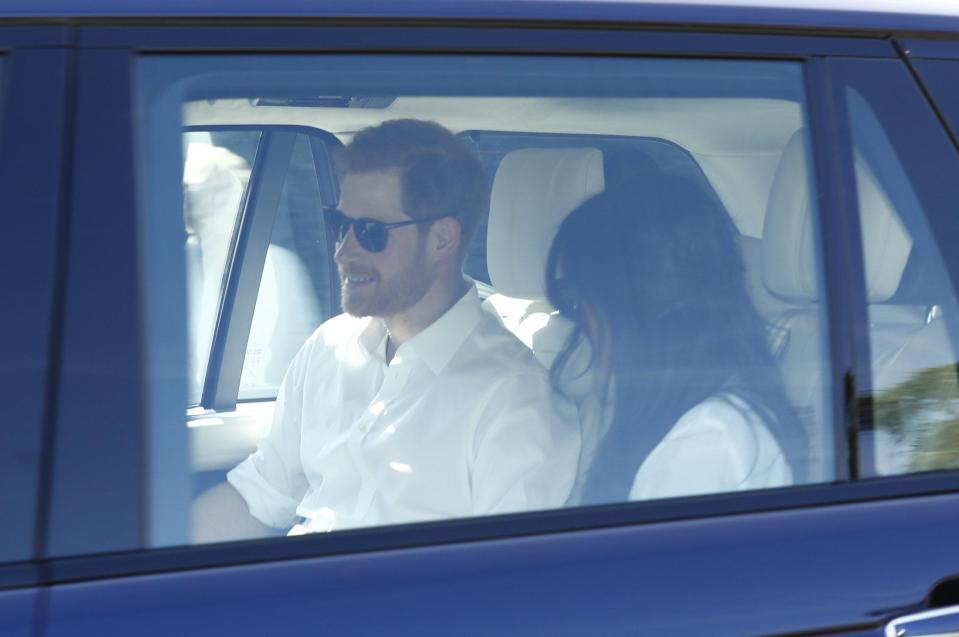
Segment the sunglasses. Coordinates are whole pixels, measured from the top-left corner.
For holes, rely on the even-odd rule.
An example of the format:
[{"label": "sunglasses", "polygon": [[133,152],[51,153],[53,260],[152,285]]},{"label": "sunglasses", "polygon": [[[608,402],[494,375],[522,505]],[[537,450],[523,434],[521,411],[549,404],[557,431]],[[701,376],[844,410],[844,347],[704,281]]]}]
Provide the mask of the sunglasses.
[{"label": "sunglasses", "polygon": [[345,240],[351,228],[358,243],[365,250],[372,253],[382,252],[386,247],[390,230],[409,225],[432,222],[440,219],[448,215],[390,223],[386,223],[366,218],[355,219],[348,217],[338,210],[331,207],[324,207],[324,215],[326,224],[338,246]]}]

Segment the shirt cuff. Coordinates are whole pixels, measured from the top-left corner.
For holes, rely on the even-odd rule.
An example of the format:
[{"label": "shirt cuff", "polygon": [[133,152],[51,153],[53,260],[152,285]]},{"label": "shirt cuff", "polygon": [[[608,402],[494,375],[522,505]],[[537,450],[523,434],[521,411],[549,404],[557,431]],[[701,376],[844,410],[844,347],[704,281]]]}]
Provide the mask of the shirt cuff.
[{"label": "shirt cuff", "polygon": [[295,520],[295,513],[298,503],[274,488],[261,476],[250,456],[227,474],[227,480],[240,494],[246,502],[250,513],[262,523],[271,527],[281,529],[290,528]]}]

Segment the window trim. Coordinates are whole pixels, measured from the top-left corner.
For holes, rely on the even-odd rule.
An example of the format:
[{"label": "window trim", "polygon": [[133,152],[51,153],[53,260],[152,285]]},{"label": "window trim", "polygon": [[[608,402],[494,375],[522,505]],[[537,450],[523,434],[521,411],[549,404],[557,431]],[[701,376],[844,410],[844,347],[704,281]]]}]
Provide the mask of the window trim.
[{"label": "window trim", "polygon": [[[78,50],[69,80],[75,88],[71,130],[64,132],[70,152],[64,163],[61,186],[67,190],[69,243],[64,255],[66,277],[62,314],[62,347],[57,360],[61,372],[52,391],[56,397],[55,437],[51,437],[51,461],[44,474],[50,485],[41,557],[142,546],[148,524],[142,504],[148,472],[143,452],[150,435],[146,427],[129,426],[147,422],[149,407],[144,400],[149,381],[142,350],[151,328],[142,321],[145,291],[140,279],[139,221],[134,132],[130,124],[133,105],[133,55],[129,50]],[[88,453],[89,440],[97,440],[96,454]],[[103,285],[103,273],[110,273],[109,286]],[[104,308],[110,308],[109,320],[104,320]],[[99,524],[107,516],[110,525]]]},{"label": "window trim", "polygon": [[819,193],[817,222],[821,251],[823,284],[825,288],[827,331],[832,393],[831,408],[836,480],[857,480],[860,474],[858,444],[860,427],[871,426],[871,401],[860,402],[860,392],[871,387],[871,369],[868,334],[857,327],[868,324],[863,259],[853,165],[851,133],[845,125],[846,113],[842,83],[838,80],[829,60],[812,59],[807,77],[807,100],[814,175]]},{"label": "window trim", "polygon": [[45,48],[64,48],[72,45],[74,41],[75,30],[63,25],[12,25],[0,25],[0,51],[5,52],[12,50],[23,50]]},{"label": "window trim", "polygon": [[897,46],[902,53],[910,58],[921,59],[959,60],[959,43],[954,39],[921,38],[910,36],[896,40]]},{"label": "window trim", "polygon": [[768,28],[769,33],[717,31],[676,30],[624,23],[615,26],[582,24],[548,28],[535,24],[488,24],[477,27],[475,21],[433,20],[428,26],[399,22],[385,25],[383,20],[357,20],[346,24],[317,20],[312,24],[204,26],[184,19],[179,25],[153,26],[89,26],[79,29],[78,43],[82,47],[130,47],[141,53],[205,52],[210,53],[263,52],[310,53],[333,52],[396,53],[403,52],[545,54],[655,55],[702,56],[742,55],[768,57],[823,56],[896,57],[895,49],[883,33],[868,37],[839,34],[832,36],[799,28]]},{"label": "window trim", "polygon": [[[3,412],[5,416],[0,446],[18,452],[28,481],[12,484],[4,503],[4,523],[11,525],[5,548],[12,553],[0,559],[0,587],[5,579],[2,571],[29,572],[33,567],[19,563],[44,554],[51,488],[49,476],[56,425],[65,279],[65,256],[69,231],[66,208],[69,191],[62,178],[71,149],[68,136],[72,132],[71,105],[74,95],[69,76],[73,55],[68,49],[51,47],[16,47],[2,53],[0,77],[4,98],[0,108],[0,186],[5,194],[6,230],[13,239],[0,254],[0,275],[8,307],[17,309],[0,317],[4,329],[0,341],[3,354]],[[60,29],[0,29],[0,42],[57,41]]]},{"label": "window trim", "polygon": [[952,67],[959,67],[959,46],[956,46],[956,60],[909,57],[908,52],[903,52],[902,56],[915,82],[919,86],[926,101],[951,139],[953,146],[959,150],[959,117],[955,114],[954,110],[950,110],[949,105],[943,105],[941,87],[934,87],[930,81],[930,74],[933,70],[929,66],[948,65]]}]

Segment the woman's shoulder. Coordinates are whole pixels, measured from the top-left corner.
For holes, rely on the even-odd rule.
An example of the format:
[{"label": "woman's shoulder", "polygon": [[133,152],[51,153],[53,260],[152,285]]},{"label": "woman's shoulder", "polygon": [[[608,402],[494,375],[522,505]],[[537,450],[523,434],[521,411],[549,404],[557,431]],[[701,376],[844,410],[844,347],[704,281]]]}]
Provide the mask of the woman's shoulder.
[{"label": "woman's shoulder", "polygon": [[676,441],[691,437],[723,435],[732,442],[737,442],[748,447],[753,443],[756,435],[764,433],[772,438],[762,419],[746,401],[734,394],[723,393],[714,395],[699,403],[684,413],[665,437],[664,441]]},{"label": "woman's shoulder", "polygon": [[635,498],[665,497],[781,486],[792,483],[792,474],[780,448],[759,414],[742,398],[726,393],[715,395],[701,402],[687,411],[643,463],[636,476],[631,494]]}]

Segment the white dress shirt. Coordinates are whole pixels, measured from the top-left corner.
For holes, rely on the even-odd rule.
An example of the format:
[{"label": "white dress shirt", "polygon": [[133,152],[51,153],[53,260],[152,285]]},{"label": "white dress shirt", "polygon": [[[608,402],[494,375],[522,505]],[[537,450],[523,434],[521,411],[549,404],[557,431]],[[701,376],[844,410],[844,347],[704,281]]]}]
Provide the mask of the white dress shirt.
[{"label": "white dress shirt", "polygon": [[579,432],[573,408],[552,392],[546,372],[526,347],[501,325],[497,317],[483,310],[474,287],[446,313],[399,348],[388,366],[385,361],[386,333],[382,320],[341,315],[326,322],[310,337],[293,360],[278,395],[272,424],[254,453],[228,474],[228,480],[245,499],[253,516],[275,528],[289,528],[299,517],[305,519],[298,529],[316,531],[558,507],[565,502],[574,481],[579,451]]},{"label": "white dress shirt", "polygon": [[777,442],[759,416],[741,398],[728,394],[720,394],[703,401],[685,413],[644,461],[637,472],[630,493],[630,500],[650,499],[767,488],[790,485],[793,481],[792,472]]},{"label": "white dress shirt", "polygon": [[[685,496],[787,486],[793,483],[792,471],[778,444],[760,417],[739,397],[724,393],[711,397],[685,412],[642,463],[634,477],[629,494],[630,501]],[[584,423],[582,471],[574,491],[572,501],[577,502],[582,495],[583,479],[610,424],[611,418],[594,394],[585,399],[580,408]],[[636,426],[641,426],[641,416],[637,415]]]}]

